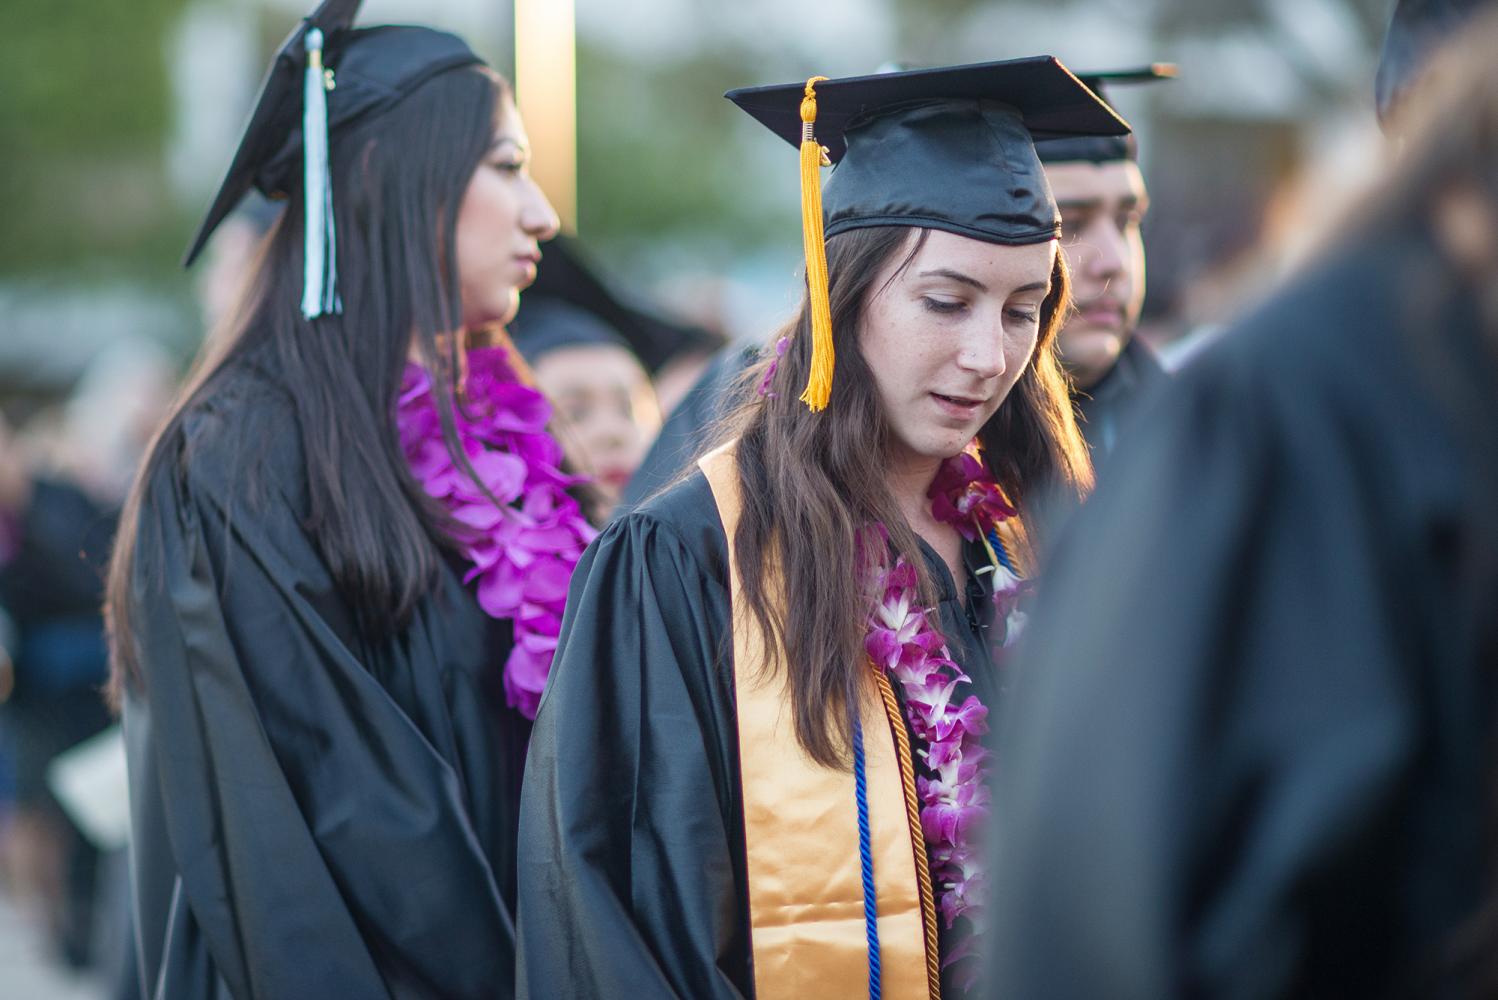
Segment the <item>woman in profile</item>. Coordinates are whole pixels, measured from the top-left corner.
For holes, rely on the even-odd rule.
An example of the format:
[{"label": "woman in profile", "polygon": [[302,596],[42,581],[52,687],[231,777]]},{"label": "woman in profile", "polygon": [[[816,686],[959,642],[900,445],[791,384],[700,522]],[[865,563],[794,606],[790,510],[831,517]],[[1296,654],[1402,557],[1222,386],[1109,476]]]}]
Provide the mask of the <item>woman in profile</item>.
[{"label": "woman in profile", "polygon": [[146,994],[167,997],[494,997],[513,991],[514,858],[520,767],[572,566],[592,534],[567,491],[543,398],[519,379],[506,347],[469,348],[470,333],[508,320],[558,220],[527,172],[528,142],[507,86],[456,37],[421,27],[350,28],[357,3],[327,2],[304,21],[279,54],[228,177],[189,258],[250,185],[290,203],[268,237],[228,336],[204,359],[152,448],[124,517],[108,592],[117,694],[123,706],[131,779],[138,958]]},{"label": "woman in profile", "polygon": [[[932,997],[968,988],[984,937],[987,716],[1000,694],[998,659],[1023,622],[1018,602],[1031,540],[1020,522],[1051,491],[1084,492],[1091,474],[1053,346],[1068,300],[1057,213],[1025,122],[1042,122],[1052,134],[1124,133],[1127,127],[1055,61],[1046,58],[738,91],[728,96],[785,139],[801,143],[809,293],[725,444],[702,459],[694,474],[609,526],[576,572],[552,679],[538,717],[523,791],[519,914],[520,994],[598,997]],[[821,192],[819,139],[840,161]]]}]

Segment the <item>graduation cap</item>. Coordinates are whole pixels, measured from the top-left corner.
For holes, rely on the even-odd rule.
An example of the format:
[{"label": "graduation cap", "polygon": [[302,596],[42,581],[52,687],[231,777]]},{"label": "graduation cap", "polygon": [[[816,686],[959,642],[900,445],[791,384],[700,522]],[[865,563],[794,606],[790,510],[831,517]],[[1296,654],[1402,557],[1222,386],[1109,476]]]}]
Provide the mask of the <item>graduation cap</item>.
[{"label": "graduation cap", "polygon": [[336,248],[328,158],[330,132],[384,112],[438,73],[482,63],[463,40],[451,34],[417,26],[350,27],[362,0],[324,0],[289,36],[275,56],[230,167],[183,261],[190,267],[215,229],[253,187],[271,198],[286,198],[300,170],[306,198],[306,246],[303,312],[307,318],[342,311],[336,288]]},{"label": "graduation cap", "polygon": [[[679,354],[691,351],[711,352],[722,346],[721,338],[694,326],[673,322],[626,301],[609,287],[576,240],[561,235],[546,244],[535,282],[522,294],[520,308],[507,328],[518,349],[528,360],[538,353],[578,343],[603,341],[599,329],[611,331],[616,342],[622,341],[652,375]],[[571,338],[567,345],[556,341]]]},{"label": "graduation cap", "polygon": [[[1084,161],[1094,163],[1102,163],[1124,160],[1137,160],[1137,143],[1133,134],[1119,136],[1091,136],[1037,141],[1036,150],[1043,163]],[[1109,101],[1104,87],[1118,84],[1127,85],[1149,83],[1176,78],[1177,66],[1169,63],[1154,63],[1143,67],[1120,70],[1078,73],[1077,77],[1102,100]]]},{"label": "graduation cap", "polygon": [[[1129,125],[1053,57],[1044,57],[837,79],[814,77],[805,83],[734,90],[724,96],[801,151],[803,230],[812,321],[813,353],[811,376],[802,399],[814,412],[826,408],[834,366],[824,238],[857,228],[893,225],[938,229],[997,244],[1020,245],[1056,239],[1061,223],[1034,146],[1035,139],[1128,134]],[[819,167],[837,164],[824,189],[820,186]]]},{"label": "graduation cap", "polygon": [[574,347],[605,345],[623,348],[634,353],[620,333],[595,313],[560,298],[548,297],[532,303],[526,308],[524,322],[512,322],[507,330],[514,345],[528,364],[534,366],[540,358],[556,350]]},{"label": "graduation cap", "polygon": [[1375,84],[1377,112],[1381,122],[1386,124],[1397,105],[1425,70],[1430,59],[1439,49],[1455,38],[1458,32],[1479,10],[1492,5],[1492,0],[1399,0],[1394,9],[1382,49]]}]

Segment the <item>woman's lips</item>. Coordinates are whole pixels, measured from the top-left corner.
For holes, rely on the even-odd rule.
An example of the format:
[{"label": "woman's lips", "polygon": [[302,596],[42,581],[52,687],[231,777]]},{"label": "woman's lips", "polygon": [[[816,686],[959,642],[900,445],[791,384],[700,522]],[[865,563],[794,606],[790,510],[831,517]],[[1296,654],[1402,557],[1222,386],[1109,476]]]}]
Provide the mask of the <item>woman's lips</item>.
[{"label": "woman's lips", "polygon": [[983,404],[983,400],[968,397],[952,396],[932,392],[931,397],[943,412],[957,419],[967,420],[977,415]]}]

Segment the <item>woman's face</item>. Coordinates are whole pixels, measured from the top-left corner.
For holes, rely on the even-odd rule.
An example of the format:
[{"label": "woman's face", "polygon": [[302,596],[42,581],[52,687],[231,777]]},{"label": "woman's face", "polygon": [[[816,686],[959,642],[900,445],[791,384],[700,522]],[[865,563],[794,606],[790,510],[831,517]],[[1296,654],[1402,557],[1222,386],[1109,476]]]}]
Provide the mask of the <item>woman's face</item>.
[{"label": "woman's face", "polygon": [[660,429],[661,416],[649,378],[635,357],[625,348],[611,344],[589,344],[555,349],[541,356],[531,367],[537,384],[557,406],[571,433],[563,435],[565,445],[579,453],[568,455],[572,463],[594,477],[596,489],[611,510]]},{"label": "woman's face", "polygon": [[503,97],[493,144],[468,184],[457,216],[456,241],[464,326],[471,329],[490,323],[507,323],[517,311],[520,291],[534,281],[541,252],[538,244],[555,236],[559,226],[557,215],[528,171],[530,144],[511,98]]},{"label": "woman's face", "polygon": [[1003,246],[933,230],[918,253],[902,270],[906,252],[896,252],[873,284],[860,331],[860,345],[892,432],[896,465],[918,466],[958,454],[990,419],[1028,365],[1039,335],[1042,304],[1050,289],[1056,250],[1055,241],[1027,246]]}]

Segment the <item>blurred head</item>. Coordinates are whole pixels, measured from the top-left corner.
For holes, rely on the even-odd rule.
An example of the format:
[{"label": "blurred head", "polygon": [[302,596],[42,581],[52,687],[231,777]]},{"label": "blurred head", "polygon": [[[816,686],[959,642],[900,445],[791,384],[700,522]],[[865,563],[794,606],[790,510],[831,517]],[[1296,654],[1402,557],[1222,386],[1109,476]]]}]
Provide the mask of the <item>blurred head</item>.
[{"label": "blurred head", "polygon": [[572,467],[594,478],[594,494],[601,508],[592,512],[599,520],[605,519],[660,428],[661,414],[647,373],[619,333],[598,314],[570,300],[548,295],[529,301],[511,331],[513,342],[527,362],[537,384],[556,406],[559,435]]},{"label": "blurred head", "polygon": [[499,96],[493,140],[480,165],[469,180],[457,214],[456,240],[463,323],[468,328],[509,321],[518,309],[520,291],[533,282],[541,255],[539,244],[557,235],[559,218],[529,173],[530,143],[511,96],[506,92]]},{"label": "blurred head", "polygon": [[1139,227],[1148,208],[1148,197],[1139,167],[1133,160],[1079,161],[1048,162],[1044,169],[1062,217],[1063,234],[1061,243],[1071,277],[1075,310],[1059,335],[1061,360],[1080,387],[1096,385],[1112,368],[1138,323],[1145,290],[1145,255]]},{"label": "blurred head", "polygon": [[581,471],[591,476],[605,507],[596,514],[605,519],[639,465],[660,428],[661,416],[650,380],[634,354],[621,344],[599,343],[569,345],[546,353],[530,364],[537,384],[554,403],[565,432],[561,435],[570,460]]}]

